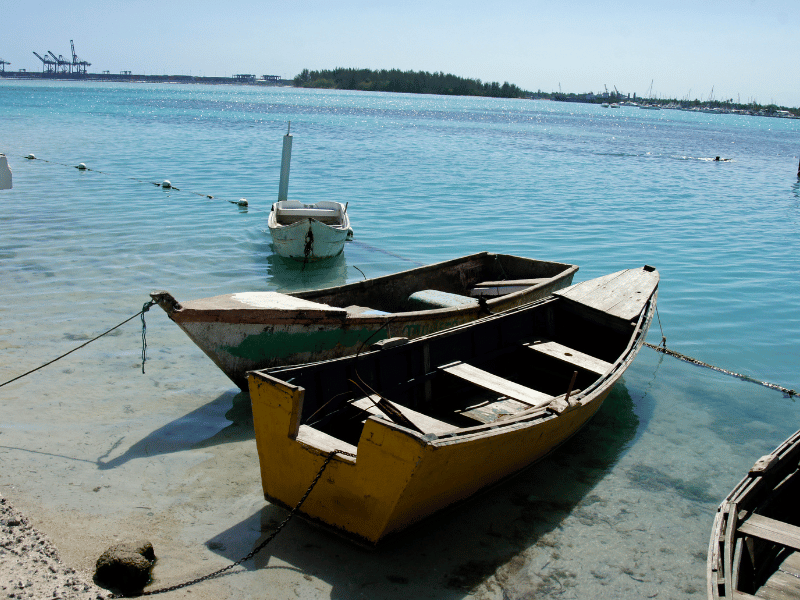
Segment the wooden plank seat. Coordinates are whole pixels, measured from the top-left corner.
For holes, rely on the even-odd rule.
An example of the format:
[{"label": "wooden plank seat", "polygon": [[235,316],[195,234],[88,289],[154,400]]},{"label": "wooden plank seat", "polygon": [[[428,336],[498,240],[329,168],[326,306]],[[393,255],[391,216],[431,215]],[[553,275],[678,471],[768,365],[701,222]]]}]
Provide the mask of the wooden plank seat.
[{"label": "wooden plank seat", "polygon": [[533,279],[505,280],[501,281],[489,281],[476,283],[469,294],[474,297],[484,296],[495,297],[509,294],[526,289],[539,284],[548,280],[547,278],[535,278]]},{"label": "wooden plank seat", "polygon": [[328,225],[338,225],[342,223],[342,218],[339,212],[335,209],[317,208],[277,208],[276,219],[279,224],[288,225],[311,218]]},{"label": "wooden plank seat", "polygon": [[529,408],[529,404],[506,398],[501,400],[483,402],[470,406],[463,410],[457,412],[461,415],[483,424],[489,424],[517,414]]},{"label": "wooden plank seat", "polygon": [[[425,434],[431,433],[437,435],[449,433],[459,428],[457,426],[449,424],[396,403],[392,403],[402,414]],[[351,402],[352,405],[372,415],[380,417],[388,420],[388,416],[375,405],[381,398],[376,395],[371,395]]]},{"label": "wooden plank seat", "polygon": [[337,217],[339,213],[334,209],[310,207],[303,207],[301,208],[278,208],[276,216],[280,219],[282,216],[290,217],[294,216],[303,218],[314,217],[312,218],[325,217]]},{"label": "wooden plank seat", "polygon": [[760,515],[756,514],[751,514],[738,528],[739,533],[753,537],[769,541],[795,550],[800,552],[800,527],[795,526]]},{"label": "wooden plank seat", "polygon": [[521,402],[529,407],[540,407],[549,404],[554,397],[544,393],[513,382],[468,364],[459,362],[441,366],[439,370],[453,376],[516,401]]},{"label": "wooden plank seat", "polygon": [[442,308],[452,308],[464,305],[478,305],[478,300],[474,298],[437,290],[427,289],[429,290],[420,290],[410,295],[408,299],[410,307],[414,310],[426,310]]},{"label": "wooden plank seat", "polygon": [[600,376],[610,370],[613,364],[547,339],[541,338],[533,340],[527,340],[523,342],[523,345],[538,353],[552,357],[581,369],[589,371]]}]

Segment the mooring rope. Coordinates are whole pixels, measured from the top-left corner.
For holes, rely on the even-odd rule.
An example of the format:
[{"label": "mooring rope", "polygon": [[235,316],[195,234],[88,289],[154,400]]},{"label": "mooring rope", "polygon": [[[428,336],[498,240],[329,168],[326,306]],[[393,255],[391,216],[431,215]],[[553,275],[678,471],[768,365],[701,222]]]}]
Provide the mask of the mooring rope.
[{"label": "mooring rope", "polygon": [[156,595],[185,588],[195,584],[215,578],[232,569],[253,557],[271,542],[291,520],[306,500],[320,479],[327,466],[337,453],[355,458],[355,454],[336,449],[329,452],[322,465],[299,502],[291,510],[288,515],[268,537],[245,556],[233,563],[214,572],[186,582],[162,588],[134,593],[130,595],[114,594],[111,598],[123,598]]},{"label": "mooring rope", "polygon": [[[52,160],[41,159],[31,154],[22,158],[29,160],[37,160],[45,163],[54,164],[67,167],[75,168],[81,171],[88,171],[110,176],[118,177],[119,175],[97,169],[93,169],[86,166],[82,163],[79,165],[71,165]],[[166,180],[161,183],[130,176],[127,179],[142,183],[146,183],[169,190],[182,191],[202,197],[210,199],[216,199],[213,195],[181,189],[172,185]],[[248,206],[246,199],[240,199],[238,200],[226,200],[230,203],[240,206]]]},{"label": "mooring rope", "polygon": [[94,338],[87,341],[83,344],[40,366],[0,384],[0,388],[37,371],[51,364],[52,364],[104,336],[125,324],[141,315],[142,325],[142,340],[143,344],[142,353],[142,373],[144,373],[144,363],[146,359],[146,326],[144,317],[144,313],[148,311],[155,304],[155,300],[144,303],[142,310],[129,318]]}]

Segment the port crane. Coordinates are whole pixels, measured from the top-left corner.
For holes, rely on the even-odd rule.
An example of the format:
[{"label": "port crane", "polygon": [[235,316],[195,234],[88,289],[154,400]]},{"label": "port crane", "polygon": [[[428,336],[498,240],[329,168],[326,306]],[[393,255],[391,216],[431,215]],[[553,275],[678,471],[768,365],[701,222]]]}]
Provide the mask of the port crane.
[{"label": "port crane", "polygon": [[72,57],[71,60],[65,58],[61,55],[56,56],[53,52],[48,50],[44,57],[34,51],[33,53],[43,64],[43,72],[52,74],[59,73],[74,73],[84,75],[87,73],[87,68],[91,63],[80,59],[75,52],[74,41],[70,39]]},{"label": "port crane", "polygon": [[48,54],[55,60],[56,64],[56,71],[62,73],[67,73],[71,71],[70,62],[64,59],[63,55],[56,56],[53,52],[48,50]]},{"label": "port crane", "polygon": [[80,74],[86,74],[88,66],[92,66],[90,62],[78,60],[80,58],[76,55],[73,40],[70,40],[72,55],[72,61],[71,68],[75,73]]},{"label": "port crane", "polygon": [[4,73],[5,71],[5,65],[9,65],[12,63],[8,62],[7,62],[2,59],[0,59],[0,72]]},{"label": "port crane", "polygon": [[43,65],[43,72],[48,73],[55,73],[55,62],[47,57],[43,57],[34,51],[34,55],[42,61]]}]

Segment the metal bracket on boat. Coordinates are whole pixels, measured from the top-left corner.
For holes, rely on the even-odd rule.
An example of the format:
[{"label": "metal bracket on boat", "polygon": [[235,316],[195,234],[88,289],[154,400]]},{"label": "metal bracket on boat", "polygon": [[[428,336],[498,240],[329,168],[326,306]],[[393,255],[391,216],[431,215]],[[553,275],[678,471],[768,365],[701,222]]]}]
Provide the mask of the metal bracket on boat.
[{"label": "metal bracket on boat", "polygon": [[168,291],[153,291],[150,295],[153,301],[166,311],[169,314],[182,310],[182,306]]}]

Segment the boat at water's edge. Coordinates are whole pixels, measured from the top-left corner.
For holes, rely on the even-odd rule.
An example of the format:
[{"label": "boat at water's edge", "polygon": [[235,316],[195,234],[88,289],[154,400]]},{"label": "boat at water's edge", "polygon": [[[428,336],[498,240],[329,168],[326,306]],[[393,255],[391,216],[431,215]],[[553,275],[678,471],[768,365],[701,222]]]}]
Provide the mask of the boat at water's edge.
[{"label": "boat at water's edge", "polygon": [[359,356],[248,373],[264,495],[271,502],[293,509],[328,459],[325,472],[299,510],[304,517],[360,543],[372,545],[442,509],[463,500],[536,462],[577,432],[594,415],[640,349],[655,311],[659,274],[653,267],[627,270],[578,284],[530,304],[415,340],[390,340]]},{"label": "boat at water's edge", "polygon": [[578,267],[568,264],[483,252],[398,273],[329,288],[288,294],[273,292],[242,292],[179,303],[168,291],[154,292],[150,295],[192,340],[236,384],[246,390],[246,371],[330,359],[356,353],[365,343],[398,336],[414,338],[471,321],[487,314],[506,310],[539,299],[571,284]]},{"label": "boat at water's edge", "polygon": [[771,453],[759,459],[740,482],[719,506],[713,525],[707,564],[708,600],[765,598],[790,600],[800,597],[800,472],[800,430],[792,435]]}]

